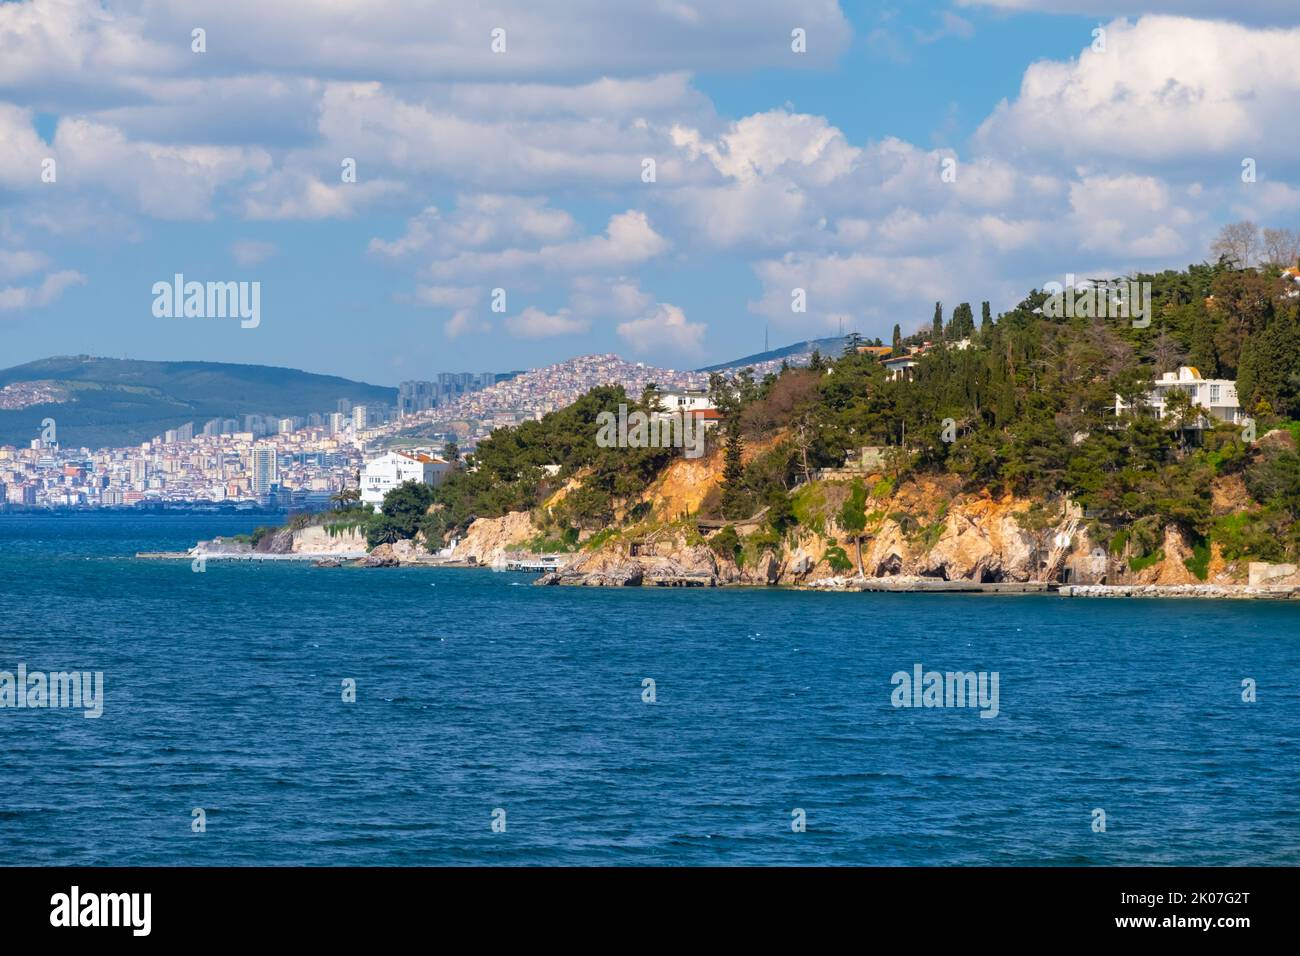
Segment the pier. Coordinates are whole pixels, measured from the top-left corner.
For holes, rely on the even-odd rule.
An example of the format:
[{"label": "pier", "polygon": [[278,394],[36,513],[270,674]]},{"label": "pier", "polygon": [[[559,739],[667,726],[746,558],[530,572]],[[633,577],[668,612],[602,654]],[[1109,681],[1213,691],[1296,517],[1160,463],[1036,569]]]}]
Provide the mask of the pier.
[{"label": "pier", "polygon": [[504,563],[504,570],[542,573],[560,570],[565,564],[559,556],[544,556],[536,558],[507,559]]}]

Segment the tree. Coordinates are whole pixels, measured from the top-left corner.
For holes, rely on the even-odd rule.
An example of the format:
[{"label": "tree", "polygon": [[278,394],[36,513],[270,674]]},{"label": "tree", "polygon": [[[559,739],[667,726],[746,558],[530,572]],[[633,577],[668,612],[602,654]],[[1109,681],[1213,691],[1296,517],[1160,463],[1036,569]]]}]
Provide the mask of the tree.
[{"label": "tree", "polygon": [[866,525],[865,507],[867,495],[865,486],[861,480],[854,480],[850,494],[842,504],[838,517],[840,527],[851,535],[856,545],[858,576],[865,577],[862,559],[862,540]]},{"label": "tree", "polygon": [[953,341],[959,341],[969,337],[974,331],[974,323],[973,312],[969,303],[961,303],[954,309],[949,327],[949,338]]},{"label": "tree", "polygon": [[895,354],[901,353],[902,345],[902,339],[901,328],[899,324],[894,324],[891,344],[892,350]]},{"label": "tree", "polygon": [[981,309],[981,331],[986,331],[993,325],[990,305],[989,301],[983,301]]},{"label": "tree", "polygon": [[1295,267],[1300,259],[1300,234],[1293,230],[1265,228],[1263,232],[1263,252],[1262,261],[1266,264],[1282,269]]},{"label": "tree", "polygon": [[460,460],[460,453],[458,445],[455,439],[449,439],[444,446],[443,456],[445,460],[454,465]]},{"label": "tree", "polygon": [[728,421],[728,432],[724,452],[724,461],[723,482],[721,490],[721,510],[724,518],[733,519],[748,517],[748,502],[743,485],[744,475],[744,467],[742,459],[744,443],[738,421],[735,417]]},{"label": "tree", "polygon": [[1036,501],[1025,511],[1015,513],[1014,519],[1021,528],[1029,533],[1033,546],[1032,556],[1035,580],[1041,579],[1042,565],[1042,554],[1046,547],[1046,539],[1049,532],[1054,529],[1060,519],[1060,512],[1049,510],[1041,501]]},{"label": "tree", "polygon": [[1238,391],[1244,407],[1251,408],[1262,400],[1267,402],[1275,412],[1287,416],[1300,414],[1300,327],[1287,317],[1279,317],[1262,331],[1248,338],[1242,352],[1238,377]]},{"label": "tree", "polygon": [[936,302],[935,307],[932,325],[932,338],[935,343],[942,341],[944,337],[944,331],[943,310],[941,302]]},{"label": "tree", "polygon": [[1235,223],[1225,224],[1211,247],[1211,253],[1217,261],[1225,261],[1236,268],[1243,269],[1253,265],[1259,248],[1259,227],[1252,221],[1243,221]]},{"label": "tree", "polygon": [[360,500],[361,493],[359,488],[344,488],[332,495],[330,500],[338,510],[343,510],[351,504]]},{"label": "tree", "polygon": [[386,493],[383,500],[382,515],[378,516],[375,522],[377,528],[395,530],[402,539],[414,538],[419,530],[423,518],[435,500],[434,489],[430,486],[416,481],[408,481]]}]

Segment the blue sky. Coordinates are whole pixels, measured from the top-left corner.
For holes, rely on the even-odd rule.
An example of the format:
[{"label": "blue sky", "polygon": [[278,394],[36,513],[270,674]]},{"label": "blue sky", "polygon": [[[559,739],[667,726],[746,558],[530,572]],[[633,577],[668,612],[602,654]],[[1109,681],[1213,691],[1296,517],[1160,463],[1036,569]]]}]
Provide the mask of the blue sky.
[{"label": "blue sky", "polygon": [[[935,299],[1010,307],[1030,288],[1073,274],[1116,274],[1201,261],[1221,224],[1241,218],[1294,229],[1300,205],[1298,30],[1288,2],[993,0],[898,4],[779,0],[522,0],[351,4],[313,0],[194,2],[39,0],[0,6],[0,367],[64,353],[279,364],[389,384],[446,370],[528,368],[597,350],[678,368],[709,364],[775,345],[850,328],[886,338],[895,322],[910,332],[929,320]],[[154,317],[151,286],[180,272],[189,280],[261,282],[262,320],[254,329],[226,319]],[[357,160],[357,182],[342,182],[341,161]],[[807,311],[791,311],[793,289],[806,290]],[[791,30],[803,29],[807,52],[792,51]],[[493,289],[505,289],[505,312],[491,311]],[[505,29],[505,52],[490,50],[495,27]],[[655,159],[655,182],[642,181],[643,160]],[[205,30],[203,53],[192,50],[194,28]],[[55,181],[41,182],[45,160],[54,159]]]}]

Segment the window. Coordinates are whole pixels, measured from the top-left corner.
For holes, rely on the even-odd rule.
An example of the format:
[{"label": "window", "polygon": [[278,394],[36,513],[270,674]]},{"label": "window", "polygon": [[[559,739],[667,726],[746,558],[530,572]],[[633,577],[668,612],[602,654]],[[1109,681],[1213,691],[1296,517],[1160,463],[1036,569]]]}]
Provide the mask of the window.
[{"label": "window", "polygon": [[1221,386],[1213,383],[1210,387],[1210,404],[1218,404],[1220,400],[1220,396]]}]

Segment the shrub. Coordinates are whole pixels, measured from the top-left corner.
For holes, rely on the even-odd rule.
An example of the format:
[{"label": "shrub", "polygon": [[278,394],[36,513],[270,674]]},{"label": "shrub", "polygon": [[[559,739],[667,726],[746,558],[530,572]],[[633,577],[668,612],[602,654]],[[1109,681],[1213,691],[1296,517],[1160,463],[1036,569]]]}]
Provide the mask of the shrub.
[{"label": "shrub", "polygon": [[834,573],[841,574],[852,569],[853,564],[842,547],[834,546],[827,549],[825,553],[825,559]]}]

